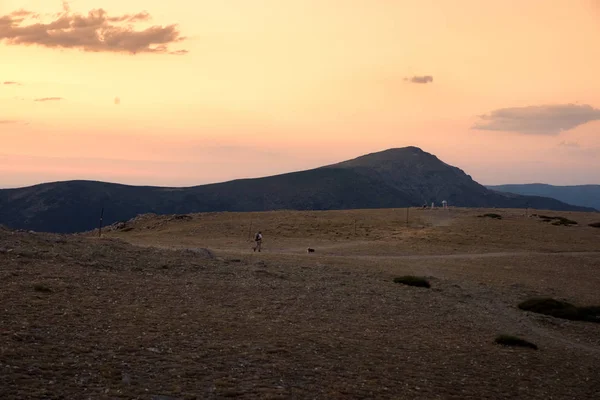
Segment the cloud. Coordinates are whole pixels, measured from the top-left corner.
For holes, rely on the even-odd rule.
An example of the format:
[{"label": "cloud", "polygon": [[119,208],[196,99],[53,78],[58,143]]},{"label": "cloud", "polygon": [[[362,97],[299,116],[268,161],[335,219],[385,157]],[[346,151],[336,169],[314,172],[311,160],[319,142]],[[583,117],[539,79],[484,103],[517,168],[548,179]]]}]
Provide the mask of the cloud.
[{"label": "cloud", "polygon": [[13,81],[6,81],[2,83],[5,85],[10,85],[21,86],[21,83]]},{"label": "cloud", "polygon": [[21,10],[17,10],[8,15],[10,15],[14,17],[27,17],[38,16],[38,14],[22,9]]},{"label": "cloud", "polygon": [[561,132],[570,130],[578,126],[594,120],[600,120],[600,109],[596,109],[589,105],[565,104],[563,105],[548,105],[510,108],[505,108],[492,111],[490,114],[479,116],[480,120],[471,128],[480,130],[501,131],[515,132],[524,134],[541,135],[555,135]]},{"label": "cloud", "polygon": [[0,17],[0,43],[4,42],[10,45],[36,45],[51,48],[68,48],[77,49],[89,52],[120,52],[133,54],[142,53],[186,54],[188,50],[178,50],[172,51],[168,46],[185,40],[176,24],[165,26],[151,26],[145,29],[136,30],[134,23],[149,21],[152,17],[146,12],[116,16],[110,16],[102,9],[94,9],[86,15],[71,12],[67,2],[63,2],[64,12],[54,15],[52,21],[42,22],[40,16],[30,11],[20,10]]},{"label": "cloud", "polygon": [[414,76],[409,78],[405,78],[404,80],[411,83],[421,84],[425,84],[433,82],[433,76],[427,75],[423,76]]},{"label": "cloud", "polygon": [[36,102],[44,102],[55,101],[59,101],[64,100],[63,98],[59,97],[47,97],[43,98],[37,98],[33,100]]},{"label": "cloud", "polygon": [[13,120],[0,120],[0,124],[15,124],[19,123],[19,121]]},{"label": "cloud", "polygon": [[115,97],[114,102],[115,105],[120,105],[121,101],[122,100],[118,97]]},{"label": "cloud", "polygon": [[574,148],[579,148],[581,147],[579,143],[575,142],[574,142],[563,141],[558,144],[559,147]]}]

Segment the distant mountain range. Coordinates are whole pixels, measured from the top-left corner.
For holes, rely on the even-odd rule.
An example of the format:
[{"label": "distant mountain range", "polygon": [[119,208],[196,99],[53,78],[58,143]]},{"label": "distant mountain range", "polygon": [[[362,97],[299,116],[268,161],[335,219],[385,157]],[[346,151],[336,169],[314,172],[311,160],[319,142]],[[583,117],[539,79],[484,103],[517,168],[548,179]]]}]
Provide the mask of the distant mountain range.
[{"label": "distant mountain range", "polygon": [[256,211],[286,209],[313,210],[383,208],[397,208],[435,203],[446,200],[451,206],[520,208],[529,207],[540,209],[590,211],[587,207],[574,206],[551,198],[496,192],[479,184],[461,170],[442,162],[438,158],[415,147],[407,147],[378,152],[340,163],[310,170],[261,178],[236,180],[223,183],[182,188],[144,187],[89,181],[73,181],[49,183],[24,188],[0,190],[0,224],[15,228],[66,233],[91,230],[97,227],[101,209],[105,208],[104,223],[108,224],[129,219],[143,213],[172,214],[223,211]]},{"label": "distant mountain range", "polygon": [[512,184],[492,186],[487,186],[487,188],[498,191],[513,193],[523,195],[528,195],[548,197],[556,199],[566,203],[586,207],[594,208],[600,211],[600,185],[555,186],[546,184],[536,183],[532,184]]}]

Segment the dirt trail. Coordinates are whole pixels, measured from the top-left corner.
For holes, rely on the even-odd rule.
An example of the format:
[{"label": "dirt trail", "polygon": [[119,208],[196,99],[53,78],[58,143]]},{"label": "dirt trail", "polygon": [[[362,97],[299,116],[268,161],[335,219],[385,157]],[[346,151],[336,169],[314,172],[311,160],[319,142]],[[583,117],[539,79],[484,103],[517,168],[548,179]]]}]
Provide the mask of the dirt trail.
[{"label": "dirt trail", "polygon": [[[559,255],[570,256],[579,256],[600,255],[599,251],[581,251],[559,252],[512,251],[505,252],[466,253],[440,254],[417,254],[395,255],[355,255],[357,254],[344,255],[332,253],[320,252],[316,254],[328,257],[375,260],[392,260],[396,259],[415,260],[444,259],[475,259],[488,258],[511,257],[540,256],[555,256]],[[265,250],[265,254],[296,255],[306,253],[306,249],[296,248],[285,249]],[[320,249],[339,249],[344,248],[341,246],[328,246]],[[235,252],[230,250],[220,250],[229,253],[242,254],[246,254],[246,251]],[[196,248],[188,248],[191,250],[196,250]]]},{"label": "dirt trail", "polygon": [[340,257],[349,257],[361,259],[403,259],[414,260],[437,259],[474,259],[496,257],[507,257],[530,256],[553,256],[560,255],[575,256],[596,255],[600,255],[600,252],[564,252],[560,253],[554,252],[494,252],[492,253],[468,253],[456,254],[434,255],[391,255],[383,256],[367,255],[351,256],[329,255],[327,256]]}]

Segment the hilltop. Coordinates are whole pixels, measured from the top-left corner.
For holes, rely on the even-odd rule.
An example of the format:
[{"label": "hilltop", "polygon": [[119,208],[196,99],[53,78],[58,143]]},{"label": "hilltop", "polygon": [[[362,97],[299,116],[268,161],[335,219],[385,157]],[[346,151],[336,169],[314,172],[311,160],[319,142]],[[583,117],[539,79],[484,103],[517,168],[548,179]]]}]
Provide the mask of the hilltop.
[{"label": "hilltop", "polygon": [[127,220],[143,213],[170,214],[221,211],[259,211],[288,209],[299,210],[326,210],[392,208],[409,207],[447,200],[451,206],[468,207],[482,207],[531,208],[557,210],[589,210],[588,208],[571,205],[549,198],[501,193],[487,189],[458,168],[448,165],[433,155],[415,147],[405,147],[370,154],[348,161],[315,169],[261,178],[236,180],[228,182],[183,188],[133,186],[91,181],[73,181],[49,183],[24,188],[0,190],[0,223],[15,228],[64,233],[90,230],[97,227],[101,209],[105,209],[104,220],[106,224]]}]

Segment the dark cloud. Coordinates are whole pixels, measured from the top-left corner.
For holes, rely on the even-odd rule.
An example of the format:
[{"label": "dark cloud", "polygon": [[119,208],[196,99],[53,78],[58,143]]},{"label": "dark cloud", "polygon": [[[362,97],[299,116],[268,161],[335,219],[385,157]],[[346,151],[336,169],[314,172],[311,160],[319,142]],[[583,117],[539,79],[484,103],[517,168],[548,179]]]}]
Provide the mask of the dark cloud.
[{"label": "dark cloud", "polygon": [[559,134],[560,132],[570,130],[578,126],[594,120],[600,120],[600,109],[596,109],[589,105],[566,104],[562,105],[549,105],[507,108],[495,110],[489,114],[479,116],[480,120],[473,127],[473,129],[483,130],[516,132],[524,134],[551,135]]},{"label": "dark cloud", "polygon": [[36,102],[43,102],[56,101],[60,101],[64,99],[60,97],[46,97],[44,98],[37,98],[33,100]]},{"label": "dark cloud", "polygon": [[419,84],[425,84],[433,82],[433,76],[426,75],[424,76],[415,76],[408,78],[403,79],[408,82]]},{"label": "dark cloud", "polygon": [[2,83],[5,85],[14,85],[18,86],[22,85],[18,82],[12,81],[6,81]]},{"label": "dark cloud", "polygon": [[136,30],[134,23],[149,21],[152,17],[146,12],[116,16],[110,16],[102,9],[96,9],[91,11],[86,15],[71,12],[67,3],[63,3],[64,12],[55,15],[53,21],[47,22],[41,22],[39,15],[29,11],[21,10],[0,17],[0,41],[12,45],[37,45],[52,48],[72,48],[90,52],[123,52],[132,54],[145,53],[186,54],[188,50],[179,50],[171,51],[168,46],[186,40],[181,35],[177,25],[159,26],[152,26],[145,29]]}]

